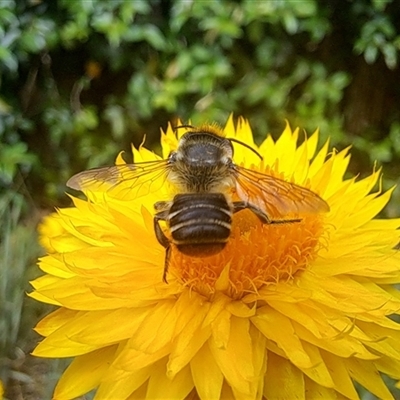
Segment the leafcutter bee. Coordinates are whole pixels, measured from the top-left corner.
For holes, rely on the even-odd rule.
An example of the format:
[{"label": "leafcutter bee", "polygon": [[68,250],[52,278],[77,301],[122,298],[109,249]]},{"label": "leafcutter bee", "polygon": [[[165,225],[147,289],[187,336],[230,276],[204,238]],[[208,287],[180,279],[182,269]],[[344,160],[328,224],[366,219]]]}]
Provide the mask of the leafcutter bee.
[{"label": "leafcutter bee", "polygon": [[[254,152],[262,159],[261,155],[249,146],[235,139],[222,137],[221,130],[212,125],[205,125],[197,128],[189,125],[184,125],[176,128],[187,128],[179,141],[177,150],[170,153],[167,159],[130,164],[125,164],[88,170],[73,176],[67,183],[69,187],[78,190],[90,189],[94,185],[107,183],[112,191],[123,183],[131,190],[135,190],[146,182],[164,178],[176,187],[176,194],[171,201],[159,201],[154,204],[154,229],[157,240],[166,250],[163,279],[166,283],[172,244],[181,252],[188,255],[201,257],[218,253],[224,248],[230,237],[233,214],[248,208],[265,224],[295,223],[302,219],[288,219],[288,214],[329,212],[329,206],[322,198],[310,190],[270,175],[245,168],[234,163],[233,158],[233,142],[237,142]],[[159,222],[164,221],[169,231],[168,237]],[[233,201],[233,192],[237,200]]]}]

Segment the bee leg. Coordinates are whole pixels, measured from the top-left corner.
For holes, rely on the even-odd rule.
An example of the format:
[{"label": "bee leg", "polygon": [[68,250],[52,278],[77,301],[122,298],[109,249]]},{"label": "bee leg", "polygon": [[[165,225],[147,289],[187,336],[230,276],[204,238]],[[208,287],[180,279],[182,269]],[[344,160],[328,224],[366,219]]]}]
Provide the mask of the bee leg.
[{"label": "bee leg", "polygon": [[[171,202],[167,201],[159,201],[154,204],[154,209],[156,210],[157,214],[162,214],[162,212],[168,210],[171,206]],[[168,215],[163,215],[158,219],[163,220],[165,220],[167,216]]]},{"label": "bee leg", "polygon": [[242,210],[247,209],[251,210],[260,220],[263,224],[264,223],[270,224],[274,222],[268,217],[268,215],[258,208],[250,203],[244,201],[233,202],[233,212],[235,213]]},{"label": "bee leg", "polygon": [[171,253],[171,246],[168,246],[166,249],[165,259],[164,266],[163,276],[163,280],[167,285],[168,283],[167,276],[168,272],[169,264]]},{"label": "bee leg", "polygon": [[290,223],[299,222],[302,220],[300,219],[295,219],[277,220],[273,220],[264,212],[252,204],[245,201],[240,201],[238,202],[234,202],[233,205],[234,208],[233,211],[235,213],[244,209],[248,209],[252,211],[260,220],[262,223],[271,224],[279,224]]},{"label": "bee leg", "polygon": [[165,221],[167,216],[168,210],[166,211],[162,211],[158,213],[154,216],[154,229],[156,237],[158,241],[166,250],[164,266],[163,279],[164,283],[168,283],[167,276],[169,264],[171,252],[171,248],[170,241],[163,231],[161,227],[159,222],[160,220]]}]

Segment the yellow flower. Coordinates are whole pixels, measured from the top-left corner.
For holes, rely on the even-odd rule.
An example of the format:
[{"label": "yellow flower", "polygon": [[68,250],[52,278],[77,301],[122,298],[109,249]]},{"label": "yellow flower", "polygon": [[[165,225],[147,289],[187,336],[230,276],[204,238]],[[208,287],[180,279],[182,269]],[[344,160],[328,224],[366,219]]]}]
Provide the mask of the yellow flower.
[{"label": "yellow flower", "polygon": [[[400,294],[394,285],[400,283],[400,252],[394,249],[399,240],[400,219],[385,220],[373,219],[387,203],[392,192],[373,191],[380,178],[380,170],[363,179],[344,179],[349,160],[348,150],[328,152],[328,142],[317,152],[318,132],[297,146],[298,133],[288,126],[276,142],[269,136],[259,147],[254,144],[249,124],[241,118],[236,129],[231,117],[224,130],[225,136],[236,138],[257,150],[263,157],[263,162],[246,147],[235,145],[234,163],[285,179],[316,192],[331,206],[328,213],[305,215],[299,223],[263,225],[248,209],[234,214],[232,233],[226,248],[218,254],[201,258],[190,257],[173,250],[167,284],[162,281],[165,250],[157,241],[153,227],[154,202],[171,198],[170,188],[162,184],[141,196],[111,196],[107,190],[95,187],[88,193],[89,201],[72,198],[74,206],[51,215],[41,226],[41,241],[49,253],[39,261],[45,275],[33,282],[35,299],[59,307],[37,325],[37,331],[45,337],[33,354],[42,357],[75,357],[55,388],[54,399],[72,399],[96,388],[96,399],[230,399],[359,398],[353,383],[358,383],[381,399],[393,398],[380,376],[380,372],[400,380],[400,324],[389,318],[400,311]],[[177,137],[170,126],[162,136],[164,159],[177,145]],[[142,147],[133,151],[136,162],[159,159],[153,153]]]}]

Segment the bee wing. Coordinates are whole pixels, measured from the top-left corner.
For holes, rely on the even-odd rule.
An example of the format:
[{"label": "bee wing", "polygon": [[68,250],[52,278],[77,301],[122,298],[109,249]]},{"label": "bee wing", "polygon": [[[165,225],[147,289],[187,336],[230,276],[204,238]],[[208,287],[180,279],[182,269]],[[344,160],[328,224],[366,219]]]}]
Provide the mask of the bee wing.
[{"label": "bee wing", "polygon": [[236,185],[236,190],[238,195],[243,201],[247,201],[265,212],[269,217],[279,219],[290,213],[316,213],[329,211],[329,205],[320,196],[308,189],[275,177],[241,167],[235,165],[235,170],[237,174]]},{"label": "bee wing", "polygon": [[70,188],[83,191],[88,190],[95,191],[97,190],[104,191],[113,196],[124,197],[128,194],[132,197],[137,197],[159,189],[164,184],[166,176],[169,171],[168,165],[168,160],[158,160],[131,164],[124,164],[112,166],[91,169],[79,173],[71,177],[66,184]]}]

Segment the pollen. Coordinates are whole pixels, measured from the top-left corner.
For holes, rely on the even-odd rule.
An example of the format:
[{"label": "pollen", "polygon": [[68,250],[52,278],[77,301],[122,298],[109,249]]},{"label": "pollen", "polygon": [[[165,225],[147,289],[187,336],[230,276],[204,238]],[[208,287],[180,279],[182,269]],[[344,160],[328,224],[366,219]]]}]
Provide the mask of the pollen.
[{"label": "pollen", "polygon": [[306,268],[316,257],[323,244],[323,231],[322,217],[318,215],[307,215],[298,222],[294,222],[278,224],[264,224],[249,210],[245,210],[234,215],[231,236],[225,248],[219,253],[213,256],[195,257],[186,256],[174,249],[171,260],[170,273],[174,276],[184,285],[208,298],[212,299],[217,291],[222,291],[233,299],[240,299],[250,293],[256,293],[262,287],[266,285],[273,285],[281,281],[289,281]]}]

